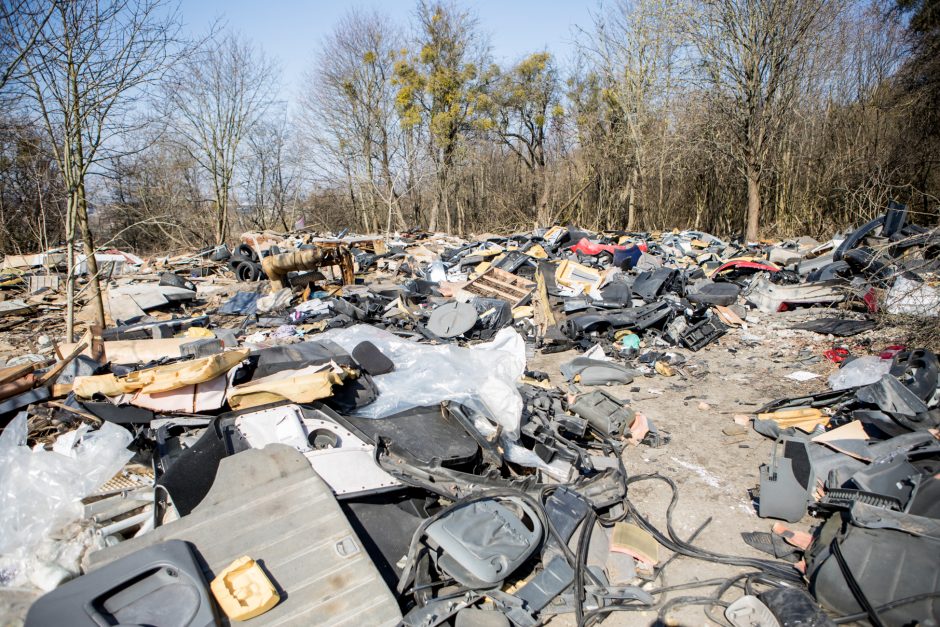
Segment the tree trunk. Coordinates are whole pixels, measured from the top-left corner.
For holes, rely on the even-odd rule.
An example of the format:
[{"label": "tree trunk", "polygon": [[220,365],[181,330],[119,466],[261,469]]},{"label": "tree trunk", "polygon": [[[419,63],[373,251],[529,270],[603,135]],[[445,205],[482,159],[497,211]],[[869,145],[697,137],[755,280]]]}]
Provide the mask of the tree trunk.
[{"label": "tree trunk", "polygon": [[366,172],[369,183],[369,201],[368,212],[369,214],[366,227],[368,232],[373,233],[378,232],[377,222],[378,220],[378,206],[379,206],[376,189],[378,184],[375,179],[374,170],[374,165],[372,159],[372,141],[365,141],[363,149],[366,166]]},{"label": "tree trunk", "polygon": [[75,245],[75,193],[70,193],[67,200],[66,229],[67,263],[66,291],[67,303],[66,338],[68,342],[74,342],[75,310],[75,268],[76,264]]},{"label": "tree trunk", "polygon": [[634,167],[631,173],[627,197],[628,210],[627,231],[634,231],[636,228],[636,207],[635,202],[636,192],[636,188],[638,180],[638,168]]},{"label": "tree trunk", "polygon": [[101,328],[105,328],[105,318],[102,293],[100,288],[99,271],[95,257],[95,247],[89,225],[84,181],[78,183],[76,198],[77,204],[76,222],[83,244],[89,278],[90,290],[90,301],[93,308],[96,324]]},{"label": "tree trunk", "polygon": [[538,202],[537,217],[538,226],[543,227],[549,227],[553,221],[553,217],[549,209],[549,201],[551,194],[551,182],[548,171],[548,168],[543,165],[541,168],[542,189],[540,198]]},{"label": "tree trunk", "polygon": [[400,198],[395,189],[394,179],[391,172],[387,141],[383,141],[382,164],[382,174],[385,184],[387,201],[389,205],[389,216],[386,228],[387,233],[391,230],[392,218],[393,216],[397,230],[403,230],[406,226],[405,220],[402,213]]},{"label": "tree trunk", "polygon": [[439,212],[443,203],[444,191],[444,187],[446,182],[445,165],[439,162],[436,177],[436,186],[434,198],[431,208],[429,219],[428,231],[435,232],[437,229]]},{"label": "tree trunk", "polygon": [[431,232],[435,232],[437,227],[437,219],[440,203],[440,192],[439,188],[435,193],[430,212],[428,226],[428,230]]},{"label": "tree trunk", "polygon": [[404,149],[405,158],[407,166],[406,192],[409,196],[411,202],[412,218],[412,226],[416,228],[420,225],[421,194],[417,189],[416,183],[414,150],[412,144],[414,131],[410,130],[405,134]]},{"label": "tree trunk", "polygon": [[442,188],[442,203],[443,207],[445,224],[444,227],[445,231],[449,234],[453,232],[452,214],[449,201],[450,200],[449,191],[447,184],[447,179],[446,176],[443,182],[444,184]]},{"label": "tree trunk", "polygon": [[350,168],[349,167],[348,162],[344,162],[345,166],[346,181],[349,197],[351,204],[351,210],[354,216],[358,216],[357,221],[366,229],[365,220],[365,216],[359,214],[357,200],[354,187]]},{"label": "tree trunk", "polygon": [[227,215],[228,211],[227,200],[222,196],[217,196],[216,202],[217,208],[216,242],[217,246],[224,244],[227,236]]},{"label": "tree trunk", "polygon": [[761,206],[759,173],[757,168],[749,164],[746,173],[747,178],[748,198],[746,240],[750,242],[757,241],[759,233],[759,217]]}]

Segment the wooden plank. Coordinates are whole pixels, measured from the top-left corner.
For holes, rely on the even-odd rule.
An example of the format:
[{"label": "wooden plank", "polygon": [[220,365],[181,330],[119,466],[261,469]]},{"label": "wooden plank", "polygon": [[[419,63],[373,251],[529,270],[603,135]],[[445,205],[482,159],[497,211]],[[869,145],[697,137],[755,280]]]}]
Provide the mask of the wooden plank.
[{"label": "wooden plank", "polygon": [[23,364],[1,368],[0,369],[0,384],[4,384],[18,379],[32,372],[42,364],[34,362],[29,362]]},{"label": "wooden plank", "polygon": [[475,285],[488,287],[493,289],[505,291],[513,293],[518,293],[527,294],[530,290],[511,284],[495,280],[491,280],[487,277],[481,277],[480,280],[475,283]]},{"label": "wooden plank", "polygon": [[555,324],[555,318],[550,305],[544,276],[540,267],[536,273],[536,289],[534,297],[535,303],[535,316],[537,325],[542,336],[547,332],[548,328]]},{"label": "wooden plank", "polygon": [[39,383],[41,385],[45,385],[61,373],[67,365],[81,353],[87,347],[87,343],[80,343],[64,358],[59,361],[53,366],[40,378]]},{"label": "wooden plank", "polygon": [[526,289],[526,288],[516,284],[500,280],[496,278],[483,276],[484,277],[480,277],[480,283],[483,283],[511,291],[515,291],[527,293],[532,288]]}]

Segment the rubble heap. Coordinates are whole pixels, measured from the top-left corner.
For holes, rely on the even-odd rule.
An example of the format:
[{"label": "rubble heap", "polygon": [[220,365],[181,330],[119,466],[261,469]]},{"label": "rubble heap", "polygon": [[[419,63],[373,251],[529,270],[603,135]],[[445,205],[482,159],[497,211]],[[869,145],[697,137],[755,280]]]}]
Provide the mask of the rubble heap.
[{"label": "rubble heap", "polygon": [[[872,332],[878,311],[935,319],[940,311],[937,234],[907,222],[904,208],[894,207],[874,221],[822,244],[809,238],[748,245],[693,231],[658,233],[587,232],[571,226],[471,240],[420,232],[380,236],[245,233],[237,247],[215,247],[178,257],[143,259],[117,250],[100,253],[108,327],[92,327],[74,344],[60,334],[65,281],[60,251],[4,259],[2,326],[12,339],[0,378],[0,601],[22,610],[27,625],[76,624],[218,625],[232,619],[281,624],[534,625],[567,613],[586,626],[622,610],[654,612],[663,620],[683,605],[721,608],[732,625],[831,624],[864,619],[875,625],[910,624],[940,617],[936,565],[940,559],[940,393],[937,355],[922,347],[891,346],[865,356],[836,346],[818,359],[840,364],[825,391],[772,401],[738,422],[775,442],[753,495],[760,517],[818,523],[811,534],[779,522],[720,553],[702,548],[673,527],[678,485],[664,474],[628,475],[626,465],[636,447],[669,447],[670,434],[612,390],[642,377],[696,379],[697,359],[729,336],[745,338],[755,316],[809,308],[812,317],[793,326],[834,340]],[[664,573],[677,557],[737,567],[729,579],[665,585]],[[651,481],[672,490],[665,526],[657,526],[631,496],[631,487]],[[529,366],[534,356],[575,350],[558,365],[563,385]],[[817,376],[797,370],[796,382]]]}]

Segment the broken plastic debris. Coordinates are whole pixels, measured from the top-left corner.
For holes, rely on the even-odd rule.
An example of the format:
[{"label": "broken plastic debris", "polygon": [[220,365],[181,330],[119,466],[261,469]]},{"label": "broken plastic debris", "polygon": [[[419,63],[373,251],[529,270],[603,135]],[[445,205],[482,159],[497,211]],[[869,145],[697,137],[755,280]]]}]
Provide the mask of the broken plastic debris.
[{"label": "broken plastic debris", "polygon": [[835,391],[876,383],[880,378],[891,370],[891,361],[882,359],[878,356],[862,356],[847,362],[828,378],[829,387]]},{"label": "broken plastic debris", "polygon": [[659,562],[658,543],[652,535],[632,523],[619,522],[615,524],[611,540],[610,550],[627,554],[651,567]]},{"label": "broken plastic debris", "polygon": [[796,371],[787,375],[786,374],[786,378],[799,382],[805,382],[819,377],[820,375],[811,372],[805,371]]}]

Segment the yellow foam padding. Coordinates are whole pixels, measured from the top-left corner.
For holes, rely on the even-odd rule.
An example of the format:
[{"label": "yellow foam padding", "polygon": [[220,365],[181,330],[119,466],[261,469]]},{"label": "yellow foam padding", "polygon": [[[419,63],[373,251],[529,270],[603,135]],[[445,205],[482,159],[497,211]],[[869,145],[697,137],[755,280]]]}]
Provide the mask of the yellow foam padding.
[{"label": "yellow foam padding", "polygon": [[165,392],[208,381],[228,371],[248,357],[249,349],[239,349],[221,353],[198,359],[159,366],[129,373],[123,376],[116,376],[112,374],[78,377],[74,379],[73,390],[79,398],[90,398],[98,393],[108,396],[113,396],[140,391],[149,394]]},{"label": "yellow foam padding", "polygon": [[210,588],[220,607],[231,620],[240,621],[248,620],[266,612],[276,606],[280,599],[276,590],[260,566],[251,557],[243,556],[224,569],[210,584]]}]

